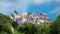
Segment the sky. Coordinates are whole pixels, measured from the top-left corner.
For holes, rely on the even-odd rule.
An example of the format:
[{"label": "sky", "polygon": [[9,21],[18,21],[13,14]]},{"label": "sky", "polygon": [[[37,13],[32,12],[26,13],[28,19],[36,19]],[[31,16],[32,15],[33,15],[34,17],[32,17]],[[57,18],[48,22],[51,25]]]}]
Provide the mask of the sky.
[{"label": "sky", "polygon": [[6,15],[11,15],[11,13],[13,13],[15,9],[18,13],[29,12],[38,12],[38,13],[42,12],[47,14],[47,15],[51,20],[55,20],[57,15],[60,14],[60,0],[0,0],[0,13],[2,13]]}]

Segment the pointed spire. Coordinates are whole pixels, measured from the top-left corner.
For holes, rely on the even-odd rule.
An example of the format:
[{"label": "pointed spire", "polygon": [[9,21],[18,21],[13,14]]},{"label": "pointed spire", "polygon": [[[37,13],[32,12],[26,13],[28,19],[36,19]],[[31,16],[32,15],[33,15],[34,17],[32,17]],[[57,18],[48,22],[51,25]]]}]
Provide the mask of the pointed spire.
[{"label": "pointed spire", "polygon": [[18,14],[18,13],[14,8],[14,13]]}]

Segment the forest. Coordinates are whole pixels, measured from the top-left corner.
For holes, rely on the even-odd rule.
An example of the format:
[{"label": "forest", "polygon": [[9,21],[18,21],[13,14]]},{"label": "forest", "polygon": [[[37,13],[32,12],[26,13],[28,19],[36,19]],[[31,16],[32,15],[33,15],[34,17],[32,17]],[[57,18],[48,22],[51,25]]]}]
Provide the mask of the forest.
[{"label": "forest", "polygon": [[28,23],[26,22],[21,26],[18,25],[17,22],[16,22],[12,20],[11,19],[10,17],[0,13],[0,34],[60,34],[60,13],[56,18],[56,19],[49,24],[48,25],[44,22],[45,23],[41,23],[38,25],[34,24],[30,22]]}]

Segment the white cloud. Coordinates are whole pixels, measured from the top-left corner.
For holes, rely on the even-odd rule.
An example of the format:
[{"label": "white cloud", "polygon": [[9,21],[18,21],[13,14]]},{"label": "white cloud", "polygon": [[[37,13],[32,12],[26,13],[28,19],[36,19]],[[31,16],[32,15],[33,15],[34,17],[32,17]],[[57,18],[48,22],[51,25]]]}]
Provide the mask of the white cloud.
[{"label": "white cloud", "polygon": [[49,13],[51,14],[56,14],[56,13],[60,14],[60,6],[58,6]]},{"label": "white cloud", "polygon": [[[12,12],[12,10],[15,9],[19,12],[25,12],[27,10],[29,3],[33,2],[33,3],[37,4],[41,4],[47,2],[51,2],[53,0],[0,0],[0,12],[7,14],[6,13]],[[14,9],[12,9],[12,8],[13,8]],[[8,12],[8,11],[9,11],[9,12]]]},{"label": "white cloud", "polygon": [[60,0],[56,0],[56,1],[60,1]]},{"label": "white cloud", "polygon": [[28,0],[29,1],[25,0],[13,0],[15,1],[11,0],[0,0],[0,13],[9,14],[11,14],[13,12],[11,11],[15,12],[12,10],[16,9],[18,12],[22,11],[20,12],[25,12],[28,6],[27,6],[30,1]]},{"label": "white cloud", "polygon": [[3,2],[5,1],[0,0],[0,13],[7,14],[5,15],[12,13],[12,11],[10,11],[14,8],[11,7],[13,7],[13,3],[7,2]]},{"label": "white cloud", "polygon": [[19,2],[16,3],[14,8],[17,10],[19,11],[17,12],[27,12],[27,9],[30,2],[30,0],[16,0]]},{"label": "white cloud", "polygon": [[34,0],[32,1],[36,4],[42,4],[46,2],[51,2],[53,0]]},{"label": "white cloud", "polygon": [[11,6],[13,5],[10,3],[0,2],[0,6],[8,6],[6,7]]}]

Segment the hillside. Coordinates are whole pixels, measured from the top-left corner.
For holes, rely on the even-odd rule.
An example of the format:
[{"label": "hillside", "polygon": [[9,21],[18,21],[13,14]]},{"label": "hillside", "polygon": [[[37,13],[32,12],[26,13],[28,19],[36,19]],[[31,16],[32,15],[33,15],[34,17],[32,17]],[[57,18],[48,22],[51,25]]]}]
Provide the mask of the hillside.
[{"label": "hillside", "polygon": [[7,16],[0,13],[0,33],[2,34],[7,33],[5,34],[10,33],[12,32],[10,26],[11,28],[11,24],[14,22],[10,19],[11,18]]},{"label": "hillside", "polygon": [[41,23],[38,25],[34,24],[30,22],[28,23],[29,22],[25,22],[22,26],[18,26],[17,22],[14,21],[9,18],[11,17],[1,14],[0,12],[0,34],[60,34],[60,13],[57,17],[56,20],[51,23],[47,25],[46,23]]}]

